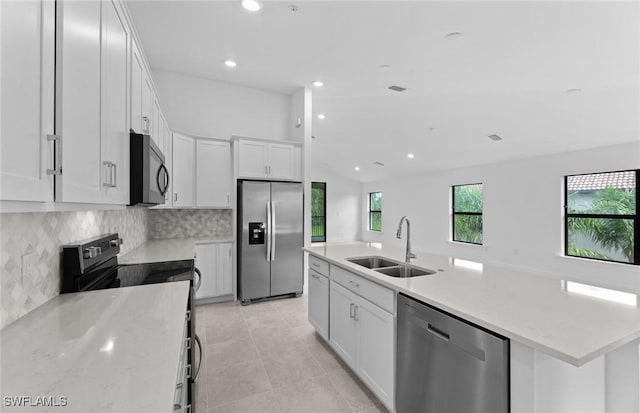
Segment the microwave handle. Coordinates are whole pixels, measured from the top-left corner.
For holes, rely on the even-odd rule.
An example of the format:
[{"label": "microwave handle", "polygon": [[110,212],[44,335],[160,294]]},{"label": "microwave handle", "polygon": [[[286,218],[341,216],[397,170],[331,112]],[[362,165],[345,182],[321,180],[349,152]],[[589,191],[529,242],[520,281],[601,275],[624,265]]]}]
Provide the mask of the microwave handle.
[{"label": "microwave handle", "polygon": [[[169,174],[167,169],[165,165],[161,164],[160,168],[158,170],[156,178],[158,188],[162,196],[163,195],[164,196],[168,189],[169,185]],[[160,175],[163,170],[166,177],[166,181],[164,188],[161,187],[160,180]]]}]

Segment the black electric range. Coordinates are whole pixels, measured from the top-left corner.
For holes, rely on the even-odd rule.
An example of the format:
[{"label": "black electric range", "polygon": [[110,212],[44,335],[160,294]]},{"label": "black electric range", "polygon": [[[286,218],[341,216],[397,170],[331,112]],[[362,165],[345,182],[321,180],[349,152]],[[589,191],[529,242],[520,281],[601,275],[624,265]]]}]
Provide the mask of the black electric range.
[{"label": "black electric range", "polygon": [[[200,284],[200,272],[194,265],[194,259],[187,260],[119,265],[117,256],[123,240],[115,233],[100,236],[63,246],[61,288],[61,293],[71,293],[113,288],[119,288],[168,282],[189,281],[191,286],[188,304],[188,334],[191,341],[188,363],[192,366],[193,375],[190,379],[190,385],[188,389],[188,402],[191,407],[191,412],[195,412],[193,400],[193,384],[197,377],[201,362],[202,353],[201,344],[195,330],[196,323],[194,310],[195,294]],[[196,358],[196,345],[198,349],[198,364],[194,365]]]}]

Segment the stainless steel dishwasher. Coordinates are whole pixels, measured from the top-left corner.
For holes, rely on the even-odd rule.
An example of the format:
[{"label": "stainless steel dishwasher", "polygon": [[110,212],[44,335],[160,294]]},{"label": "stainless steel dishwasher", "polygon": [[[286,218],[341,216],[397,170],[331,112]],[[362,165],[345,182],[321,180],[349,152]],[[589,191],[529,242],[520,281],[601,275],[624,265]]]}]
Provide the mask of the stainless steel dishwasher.
[{"label": "stainless steel dishwasher", "polygon": [[448,413],[481,412],[494,413],[509,412],[509,340],[399,293],[397,314],[396,413]]}]

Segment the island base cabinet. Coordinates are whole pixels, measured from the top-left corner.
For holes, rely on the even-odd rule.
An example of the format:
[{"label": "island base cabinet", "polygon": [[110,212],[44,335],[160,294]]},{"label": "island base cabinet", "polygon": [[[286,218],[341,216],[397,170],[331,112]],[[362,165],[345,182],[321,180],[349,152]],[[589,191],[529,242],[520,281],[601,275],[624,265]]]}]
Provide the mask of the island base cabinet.
[{"label": "island base cabinet", "polygon": [[330,343],[332,347],[344,361],[360,378],[390,411],[394,411],[394,378],[395,374],[394,359],[394,316],[335,282],[330,280]]},{"label": "island base cabinet", "polygon": [[326,340],[329,340],[329,282],[327,277],[309,268],[309,299],[308,320],[314,327],[317,333]]},{"label": "island base cabinet", "polygon": [[360,377],[387,407],[392,408],[394,401],[394,321],[394,316],[363,299],[360,299],[355,312],[355,320],[358,327],[357,357],[358,373]]}]

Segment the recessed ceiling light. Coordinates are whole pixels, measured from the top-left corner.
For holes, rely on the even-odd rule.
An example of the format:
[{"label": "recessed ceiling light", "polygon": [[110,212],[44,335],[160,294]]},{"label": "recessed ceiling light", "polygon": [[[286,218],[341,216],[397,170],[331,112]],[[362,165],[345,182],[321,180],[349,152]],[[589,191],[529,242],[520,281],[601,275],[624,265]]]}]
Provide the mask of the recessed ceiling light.
[{"label": "recessed ceiling light", "polygon": [[237,63],[235,61],[231,60],[226,60],[224,63],[227,67],[232,68],[236,67],[237,65]]},{"label": "recessed ceiling light", "polygon": [[408,155],[407,153],[407,157],[410,159],[413,159],[414,158],[414,154],[413,153],[409,153]]},{"label": "recessed ceiling light", "polygon": [[383,64],[379,65],[379,68],[382,69],[386,69],[391,67],[391,65],[387,64]]},{"label": "recessed ceiling light", "polygon": [[564,92],[567,94],[573,95],[574,94],[578,94],[582,92],[582,89],[576,88],[571,88],[573,89],[568,89]]},{"label": "recessed ceiling light", "polygon": [[493,134],[488,136],[491,140],[495,141],[499,141],[503,139],[499,136],[495,134]]},{"label": "recessed ceiling light", "polygon": [[258,1],[254,0],[242,0],[242,5],[246,10],[254,12],[259,10],[263,7],[262,6]]},{"label": "recessed ceiling light", "polygon": [[459,32],[451,32],[444,36],[445,39],[458,39],[463,37],[464,36],[463,33]]},{"label": "recessed ceiling light", "polygon": [[319,113],[317,117],[319,118],[318,119],[324,120],[326,118],[325,114],[320,113],[320,115]]},{"label": "recessed ceiling light", "polygon": [[317,87],[318,88],[323,86],[325,84],[321,81],[317,80],[312,83],[314,87]]},{"label": "recessed ceiling light", "polygon": [[358,167],[357,165],[354,169],[355,171],[359,171],[360,169],[359,165]]}]

